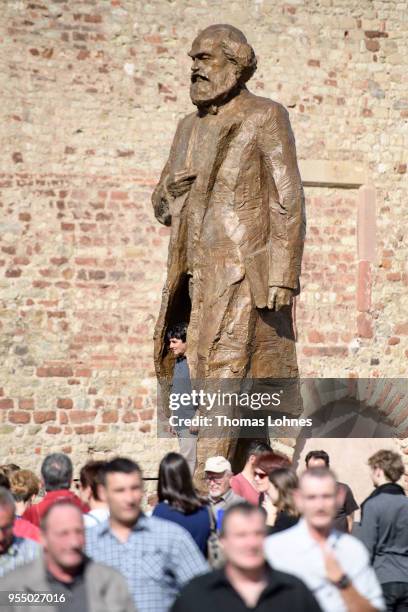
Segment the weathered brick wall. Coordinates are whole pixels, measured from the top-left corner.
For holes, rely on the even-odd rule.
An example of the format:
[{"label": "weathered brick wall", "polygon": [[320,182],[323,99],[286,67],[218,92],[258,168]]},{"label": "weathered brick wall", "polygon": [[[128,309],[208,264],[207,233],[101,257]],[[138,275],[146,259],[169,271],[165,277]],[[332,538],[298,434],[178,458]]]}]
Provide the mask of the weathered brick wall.
[{"label": "weathered brick wall", "polygon": [[259,68],[249,86],[255,93],[277,99],[289,108],[300,159],[345,160],[367,164],[377,195],[378,260],[372,268],[369,330],[358,328],[357,296],[356,191],[308,188],[308,231],[303,280],[304,291],[298,303],[299,357],[302,375],[341,376],[405,376],[408,338],[406,165],[408,104],[405,82],[407,67],[407,27],[402,4],[391,0],[315,0],[218,2],[113,0],[3,0],[1,15],[1,174],[0,181],[1,230],[0,235],[1,364],[0,433],[3,459],[37,464],[45,452],[63,448],[81,462],[86,454],[108,454],[119,449],[143,460],[149,474],[154,474],[157,457],[171,444],[154,443],[154,387],[151,338],[164,277],[168,232],[155,222],[150,207],[150,194],[168,152],[177,120],[192,109],[188,95],[190,60],[186,54],[197,31],[213,22],[229,22],[244,30],[257,53]]},{"label": "weathered brick wall", "polygon": [[298,357],[301,372],[304,377],[323,376],[337,376],[348,377],[351,368],[357,367],[353,359],[349,362],[350,344],[357,336],[356,313],[357,273],[356,225],[356,195],[355,190],[307,188],[307,239],[304,253],[301,296],[297,299],[296,320],[299,340]]}]

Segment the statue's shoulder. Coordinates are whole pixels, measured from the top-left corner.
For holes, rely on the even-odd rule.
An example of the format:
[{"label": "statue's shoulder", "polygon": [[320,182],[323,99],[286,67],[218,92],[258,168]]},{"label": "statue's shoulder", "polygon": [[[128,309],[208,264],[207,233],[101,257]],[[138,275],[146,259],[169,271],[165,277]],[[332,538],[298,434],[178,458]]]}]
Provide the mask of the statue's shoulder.
[{"label": "statue's shoulder", "polygon": [[256,95],[250,92],[246,99],[247,109],[248,107],[248,112],[261,115],[273,113],[277,115],[287,114],[287,109],[280,103],[270,98],[265,97]]},{"label": "statue's shoulder", "polygon": [[178,124],[180,126],[184,126],[189,124],[193,121],[194,121],[197,116],[197,110],[195,110],[180,118]]},{"label": "statue's shoulder", "polygon": [[175,131],[174,138],[174,142],[178,142],[179,139],[187,137],[191,131],[197,116],[197,112],[195,111],[178,118],[177,126]]}]

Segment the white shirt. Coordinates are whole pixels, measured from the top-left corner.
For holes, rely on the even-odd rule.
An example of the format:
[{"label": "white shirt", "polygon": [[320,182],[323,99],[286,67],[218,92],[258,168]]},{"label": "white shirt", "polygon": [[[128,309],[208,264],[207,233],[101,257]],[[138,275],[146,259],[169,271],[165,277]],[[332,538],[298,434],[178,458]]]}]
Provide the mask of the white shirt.
[{"label": "white shirt", "polygon": [[[327,579],[323,554],[319,545],[311,536],[305,520],[301,519],[297,525],[282,532],[269,536],[265,543],[265,555],[271,566],[279,570],[295,575],[303,581],[313,593],[324,612],[347,612],[347,608],[341,595],[341,591]],[[372,604],[375,609],[381,611],[386,609],[382,595],[382,591],[374,571],[370,564],[368,552],[362,543],[353,536],[333,530],[327,539],[327,543],[344,571],[350,579],[355,589]]]},{"label": "white shirt", "polygon": [[103,522],[109,518],[109,508],[96,508],[83,515],[85,527],[88,528],[93,527]]}]

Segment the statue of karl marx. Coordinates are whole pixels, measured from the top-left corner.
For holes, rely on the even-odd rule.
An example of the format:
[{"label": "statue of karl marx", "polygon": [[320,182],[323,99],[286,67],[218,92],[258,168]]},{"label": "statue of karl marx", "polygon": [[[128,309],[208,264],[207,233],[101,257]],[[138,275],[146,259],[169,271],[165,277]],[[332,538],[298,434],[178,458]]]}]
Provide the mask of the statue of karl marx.
[{"label": "statue of karl marx", "polygon": [[[249,379],[298,379],[298,374],[292,316],[292,299],[298,292],[305,231],[304,194],[297,164],[294,138],[286,109],[274,100],[252,94],[245,85],[255,72],[257,64],[254,51],[241,31],[230,25],[218,24],[206,28],[196,37],[188,54],[192,58],[190,97],[197,109],[179,121],[170,153],[152,197],[155,216],[163,224],[171,227],[167,273],[154,339],[156,372],[163,394],[171,381],[174,359],[167,349],[166,330],[177,322],[188,321],[187,358],[192,380]],[[222,455],[232,460],[236,451],[237,437],[217,438],[207,436],[204,427],[198,433],[197,464],[199,472],[208,456]],[[300,396],[289,410],[297,416],[301,410]]]}]

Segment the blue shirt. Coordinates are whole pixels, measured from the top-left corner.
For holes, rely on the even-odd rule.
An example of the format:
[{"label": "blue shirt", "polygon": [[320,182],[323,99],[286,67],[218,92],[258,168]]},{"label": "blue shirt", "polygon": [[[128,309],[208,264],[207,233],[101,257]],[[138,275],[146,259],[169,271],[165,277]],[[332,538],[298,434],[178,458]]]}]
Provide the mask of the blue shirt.
[{"label": "blue shirt", "polygon": [[184,513],[165,502],[161,502],[154,508],[153,515],[176,523],[188,531],[205,557],[207,554],[207,542],[210,535],[211,529],[209,514],[209,508],[204,506],[189,514]]},{"label": "blue shirt", "polygon": [[126,579],[136,605],[138,612],[167,612],[183,586],[194,577],[209,571],[208,565],[190,535],[183,528],[169,521],[141,514],[130,534],[127,542],[123,543],[113,534],[108,521],[86,530],[86,552],[92,559],[117,569]]},{"label": "blue shirt", "polygon": [[18,567],[36,559],[39,556],[41,548],[39,544],[32,540],[14,536],[12,543],[6,552],[0,555],[0,577],[4,576]]},{"label": "blue shirt", "polygon": [[[266,558],[270,565],[278,570],[290,573],[303,580],[315,596],[324,612],[347,612],[347,608],[338,588],[330,582],[326,576],[326,570],[323,554],[320,546],[311,536],[305,520],[301,519],[297,525],[282,532],[268,537],[265,543],[265,552]],[[370,564],[369,556],[365,546],[356,538],[333,529],[327,540],[328,545],[345,573],[350,579],[356,590],[371,603],[374,608],[381,611],[385,610],[382,591],[374,571]]]}]

